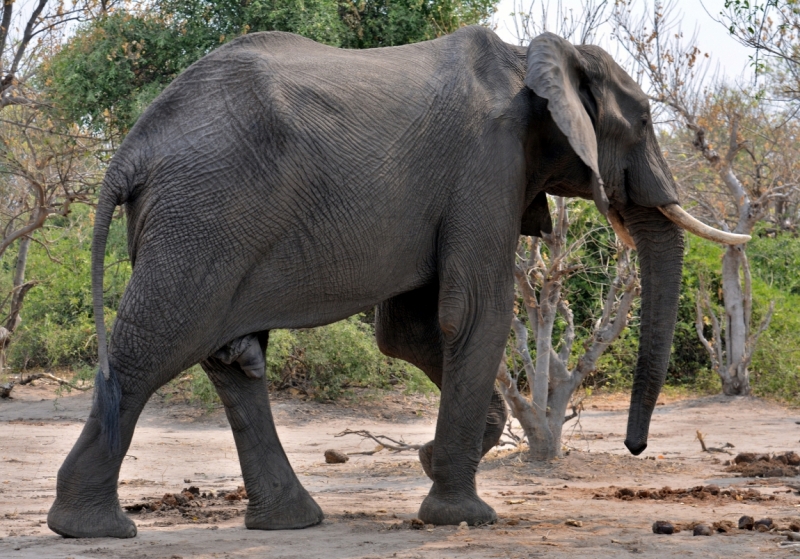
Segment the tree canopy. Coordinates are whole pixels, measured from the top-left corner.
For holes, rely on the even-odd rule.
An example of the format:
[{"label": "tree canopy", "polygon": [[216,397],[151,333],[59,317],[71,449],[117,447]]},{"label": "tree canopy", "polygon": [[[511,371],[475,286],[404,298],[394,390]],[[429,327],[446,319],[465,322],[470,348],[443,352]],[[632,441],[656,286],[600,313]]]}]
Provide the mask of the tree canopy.
[{"label": "tree canopy", "polygon": [[157,0],[154,4],[130,10],[112,11],[82,26],[60,51],[45,63],[41,77],[42,85],[67,118],[100,132],[124,135],[145,108],[171,80],[192,63],[218,46],[246,33],[274,30],[297,33],[322,43],[345,48],[370,48],[405,44],[430,39],[453,31],[462,26],[482,22],[493,12],[494,0],[347,0]]}]

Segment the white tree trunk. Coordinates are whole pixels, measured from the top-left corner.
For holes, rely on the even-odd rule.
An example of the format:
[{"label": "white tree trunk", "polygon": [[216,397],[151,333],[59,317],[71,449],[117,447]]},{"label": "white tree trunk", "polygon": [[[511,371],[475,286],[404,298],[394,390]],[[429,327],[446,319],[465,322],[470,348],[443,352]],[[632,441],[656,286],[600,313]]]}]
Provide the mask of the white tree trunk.
[{"label": "white tree trunk", "polygon": [[[547,259],[542,256],[540,241],[529,241],[520,245],[529,247],[529,255],[517,269],[515,275],[517,285],[522,295],[536,347],[535,363],[528,349],[528,330],[520,318],[514,317],[512,327],[515,337],[515,352],[520,357],[531,392],[530,400],[519,392],[516,375],[509,372],[504,358],[499,366],[497,376],[499,387],[509,405],[512,415],[520,422],[529,445],[529,458],[540,462],[562,456],[562,432],[567,409],[575,391],[594,369],[597,360],[610,343],[616,339],[627,324],[629,310],[638,291],[638,279],[627,250],[619,248],[616,275],[606,298],[601,317],[595,325],[591,336],[585,345],[586,350],[575,368],[570,371],[568,364],[575,336],[573,316],[568,304],[562,297],[562,280],[578,268],[568,262],[571,254],[580,245],[566,246],[566,235],[568,223],[565,200],[557,198],[558,219],[553,232],[544,239],[548,249]],[[552,333],[557,313],[561,315],[566,324],[559,351],[555,352]]]},{"label": "white tree trunk", "polygon": [[741,259],[742,250],[741,246],[729,246],[722,259],[722,285],[726,318],[726,359],[725,368],[720,370],[723,387],[723,393],[727,395],[749,395],[751,391],[748,370],[744,363],[748,333],[749,321],[745,321],[745,297],[751,297],[750,293],[743,293],[740,278]]}]

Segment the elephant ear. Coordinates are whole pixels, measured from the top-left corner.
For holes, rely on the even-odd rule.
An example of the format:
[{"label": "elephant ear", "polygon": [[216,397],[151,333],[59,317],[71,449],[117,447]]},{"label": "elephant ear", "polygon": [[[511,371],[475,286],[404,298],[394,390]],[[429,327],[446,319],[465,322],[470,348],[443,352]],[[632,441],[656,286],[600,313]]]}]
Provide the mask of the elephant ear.
[{"label": "elephant ear", "polygon": [[603,187],[602,179],[599,172],[597,142],[595,132],[590,118],[581,101],[579,91],[580,86],[581,58],[576,48],[569,42],[552,33],[543,33],[532,40],[527,51],[527,69],[525,84],[539,96],[548,100],[548,108],[555,123],[568,140],[570,145],[580,158],[592,171],[591,185],[595,204],[602,213],[606,216],[609,203]]},{"label": "elephant ear", "polygon": [[535,197],[524,213],[522,219],[520,234],[541,237],[543,233],[548,234],[552,233],[552,222],[546,195],[546,192],[539,192]]}]

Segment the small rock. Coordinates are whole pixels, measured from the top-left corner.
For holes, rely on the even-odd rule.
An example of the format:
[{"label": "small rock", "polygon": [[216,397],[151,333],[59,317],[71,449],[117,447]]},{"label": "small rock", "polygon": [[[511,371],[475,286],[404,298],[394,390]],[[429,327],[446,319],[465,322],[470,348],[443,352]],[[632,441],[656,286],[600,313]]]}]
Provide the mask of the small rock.
[{"label": "small rock", "polygon": [[573,519],[567,519],[564,523],[568,526],[578,527],[582,527],[583,525],[582,521],[577,520]]},{"label": "small rock", "polygon": [[675,531],[673,524],[667,521],[657,521],[653,523],[652,529],[653,533],[658,534],[672,535]]},{"label": "small rock", "polygon": [[411,527],[413,529],[420,530],[424,528],[425,526],[424,522],[418,518],[415,518],[410,521]]},{"label": "small rock", "polygon": [[622,488],[617,490],[614,497],[622,499],[629,498],[629,499],[634,497],[635,493],[632,489],[628,488]]},{"label": "small rock", "polygon": [[753,517],[745,515],[739,519],[738,524],[738,528],[744,530],[754,530],[754,521]]},{"label": "small rock", "polygon": [[732,521],[727,520],[723,520],[718,522],[714,522],[712,526],[717,532],[722,533],[731,533],[734,529],[734,525]]},{"label": "small rock", "polygon": [[694,527],[693,532],[693,536],[711,536],[712,532],[711,528],[705,524],[699,524]]},{"label": "small rock", "polygon": [[346,463],[349,459],[349,457],[343,453],[333,449],[329,449],[324,452],[324,456],[327,463],[332,464],[337,464]]},{"label": "small rock", "polygon": [[469,530],[469,527],[467,522],[465,521],[463,521],[459,523],[458,530],[465,530],[463,531]]},{"label": "small rock", "polygon": [[770,518],[764,518],[760,519],[754,523],[754,527],[757,531],[762,532],[766,532],[770,531],[773,527],[773,520]]}]

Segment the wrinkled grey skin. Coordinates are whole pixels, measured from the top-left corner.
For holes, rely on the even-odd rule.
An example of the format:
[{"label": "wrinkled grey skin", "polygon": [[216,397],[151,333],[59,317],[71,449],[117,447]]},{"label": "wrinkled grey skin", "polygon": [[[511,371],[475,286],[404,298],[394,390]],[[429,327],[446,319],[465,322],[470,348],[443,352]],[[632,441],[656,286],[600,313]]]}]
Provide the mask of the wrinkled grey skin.
[{"label": "wrinkled grey skin", "polygon": [[116,490],[120,466],[141,410],[154,390],[199,361],[217,388],[233,430],[249,500],[245,522],[249,529],[301,528],[321,522],[323,512],[297,480],[278,439],[269,407],[263,360],[270,330],[324,325],[377,305],[376,328],[380,350],[421,367],[442,390],[435,442],[421,453],[434,485],[420,507],[419,518],[435,525],[494,521],[496,513],[476,495],[475,474],[481,455],[498,440],[506,413],[492,386],[512,320],[514,251],[519,235],[550,230],[545,193],[592,198],[604,209],[605,197],[621,214],[638,247],[643,287],[640,352],[626,444],[636,453],[644,449],[650,416],[665,374],[675,320],[682,262],[682,232],[654,208],[677,200],[676,190],[656,142],[645,95],[605,52],[595,46],[575,47],[546,34],[527,50],[505,44],[486,28],[472,27],[427,43],[364,51],[342,51],[285,33],[257,33],[232,41],[190,67],[148,108],[116,154],[107,172],[96,215],[93,276],[96,309],[102,302],[102,264],[107,230],[116,205],[125,204],[133,272],[112,331],[106,368],[98,375],[95,405],[80,437],[58,473],[57,496],[47,519],[51,530],[68,537],[134,537],[137,528],[120,509]]}]

